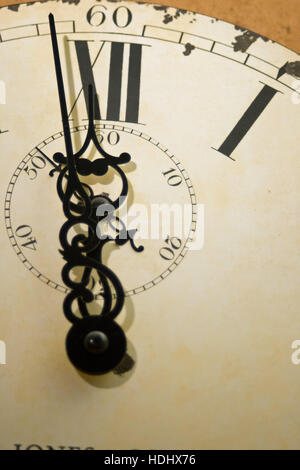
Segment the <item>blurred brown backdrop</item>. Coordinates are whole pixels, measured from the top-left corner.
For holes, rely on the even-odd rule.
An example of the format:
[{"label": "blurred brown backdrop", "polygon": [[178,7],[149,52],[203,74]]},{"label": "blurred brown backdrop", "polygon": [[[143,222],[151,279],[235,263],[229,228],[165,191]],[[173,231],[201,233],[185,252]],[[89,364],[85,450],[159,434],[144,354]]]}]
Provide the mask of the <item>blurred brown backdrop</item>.
[{"label": "blurred brown backdrop", "polygon": [[[300,0],[167,0],[157,1],[155,0],[148,3],[155,3],[173,6],[177,8],[191,10],[231,22],[249,29],[278,42],[300,53]],[[20,3],[24,3],[24,0],[0,0],[0,5],[4,5]]]}]

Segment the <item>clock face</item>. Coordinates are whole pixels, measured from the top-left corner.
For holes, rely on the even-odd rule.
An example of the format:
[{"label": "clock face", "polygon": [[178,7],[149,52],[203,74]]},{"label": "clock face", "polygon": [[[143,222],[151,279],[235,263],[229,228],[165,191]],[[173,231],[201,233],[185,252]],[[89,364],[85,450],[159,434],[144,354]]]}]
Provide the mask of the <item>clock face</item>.
[{"label": "clock face", "polygon": [[[0,335],[2,354],[0,399],[1,417],[0,445],[2,449],[94,448],[99,449],[139,449],[298,448],[300,439],[298,403],[299,371],[291,361],[292,343],[300,336],[298,281],[299,277],[300,197],[299,128],[300,124],[299,55],[249,31],[237,33],[237,27],[209,17],[157,5],[107,1],[83,0],[75,3],[47,2],[0,9],[0,131],[2,215],[1,235],[1,300]],[[57,181],[64,167],[56,165],[53,156],[66,151],[48,18],[50,12],[54,15],[63,77],[70,134],[74,151],[81,149],[89,129],[89,84],[94,88],[93,129],[103,150],[113,156],[128,152],[132,159],[122,167],[129,184],[125,210],[117,209],[118,223],[135,234],[130,242],[105,244],[101,261],[118,276],[125,293],[125,304],[116,320],[127,336],[127,354],[110,373],[94,377],[78,371],[70,364],[65,349],[65,338],[71,326],[63,314],[63,303],[71,289],[62,279],[63,260],[59,235],[66,218],[57,191]],[[117,173],[112,169],[103,175],[81,175],[80,182],[108,201],[116,201],[123,188]],[[87,282],[97,305],[105,303],[103,283],[92,269]],[[85,156],[93,163],[97,157],[95,147],[89,146]],[[120,228],[106,223],[105,229],[120,235]],[[74,280],[83,278],[82,269],[73,270]]]}]

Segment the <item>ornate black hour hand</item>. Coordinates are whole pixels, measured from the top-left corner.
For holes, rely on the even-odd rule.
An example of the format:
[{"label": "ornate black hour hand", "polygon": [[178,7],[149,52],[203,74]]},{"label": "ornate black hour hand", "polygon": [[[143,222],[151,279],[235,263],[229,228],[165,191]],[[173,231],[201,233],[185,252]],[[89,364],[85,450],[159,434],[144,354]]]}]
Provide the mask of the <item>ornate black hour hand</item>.
[{"label": "ornate black hour hand", "polygon": [[[80,177],[92,174],[101,177],[111,169],[118,173],[122,181],[121,198],[109,202],[115,210],[128,194],[128,184],[125,174],[120,167],[131,159],[129,153],[123,153],[118,157],[111,156],[101,148],[96,135],[93,117],[93,88],[89,85],[89,124],[85,142],[80,150],[74,154],[67,112],[65,93],[57,40],[54,17],[50,13],[49,21],[64,135],[66,154],[57,153],[52,157],[56,163],[66,165],[58,174],[57,183],[57,192],[63,204],[63,209],[66,219],[60,230],[59,237],[61,245],[61,253],[66,263],[62,270],[62,278],[69,291],[63,303],[64,314],[73,325],[68,334],[66,342],[67,353],[74,366],[80,370],[90,374],[101,374],[110,371],[121,361],[126,351],[126,338],[122,329],[114,320],[121,311],[124,303],[124,291],[120,281],[113,271],[102,263],[102,251],[105,244],[111,242],[111,238],[98,237],[96,229],[99,221],[95,214],[96,205],[108,203],[106,195],[94,195],[92,190],[88,185],[81,182]],[[92,270],[96,275],[101,285],[103,299],[101,303],[95,299],[91,277]],[[83,157],[91,143],[99,153],[99,158],[93,161]],[[93,305],[93,315],[89,314]],[[76,313],[73,310],[77,303]],[[86,227],[84,233],[82,227]]]}]

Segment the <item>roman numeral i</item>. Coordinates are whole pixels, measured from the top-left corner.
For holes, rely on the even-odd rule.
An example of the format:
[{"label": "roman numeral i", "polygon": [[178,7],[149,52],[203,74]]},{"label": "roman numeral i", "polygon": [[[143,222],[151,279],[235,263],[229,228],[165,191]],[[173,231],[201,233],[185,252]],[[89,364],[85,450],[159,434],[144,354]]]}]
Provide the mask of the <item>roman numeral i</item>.
[{"label": "roman numeral i", "polygon": [[231,155],[239,144],[249,131],[274,97],[279,91],[265,84],[260,92],[253,101],[248,108],[231,132],[222,144],[217,150],[224,155],[232,159]]}]

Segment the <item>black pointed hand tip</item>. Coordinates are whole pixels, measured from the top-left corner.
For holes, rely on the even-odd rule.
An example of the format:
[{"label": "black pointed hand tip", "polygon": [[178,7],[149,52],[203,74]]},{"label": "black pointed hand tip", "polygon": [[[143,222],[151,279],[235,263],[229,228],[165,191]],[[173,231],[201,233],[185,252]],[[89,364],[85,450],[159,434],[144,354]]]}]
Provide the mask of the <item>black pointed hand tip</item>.
[{"label": "black pointed hand tip", "polygon": [[54,31],[55,33],[55,24],[54,15],[51,13],[50,12],[48,19],[49,17],[49,21],[50,31],[52,35]]}]

